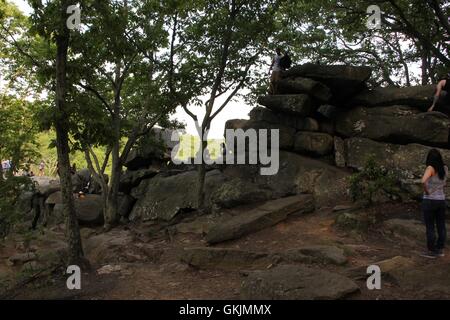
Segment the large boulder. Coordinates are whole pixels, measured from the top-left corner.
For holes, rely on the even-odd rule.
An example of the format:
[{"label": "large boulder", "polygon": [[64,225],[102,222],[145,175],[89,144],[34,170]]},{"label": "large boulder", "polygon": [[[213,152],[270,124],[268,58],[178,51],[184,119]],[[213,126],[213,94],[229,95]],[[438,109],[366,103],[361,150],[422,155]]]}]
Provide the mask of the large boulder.
[{"label": "large boulder", "polygon": [[292,77],[283,79],[278,83],[278,90],[280,94],[307,94],[322,103],[326,103],[330,100],[332,96],[331,91],[328,87],[321,83],[317,81],[311,79],[299,77]]},{"label": "large boulder", "polygon": [[355,282],[346,277],[320,269],[291,265],[281,265],[269,270],[250,272],[248,276],[243,282],[241,290],[241,298],[248,300],[329,300],[340,299],[359,290]]},{"label": "large boulder", "polygon": [[305,117],[311,115],[316,109],[311,101],[310,96],[303,94],[299,94],[295,95],[274,95],[260,96],[258,99],[258,103],[276,112],[280,112],[298,116]]},{"label": "large boulder", "polygon": [[213,204],[220,208],[232,208],[241,205],[254,203],[258,202],[262,202],[270,199],[272,195],[271,191],[263,188],[252,182],[241,178],[234,178],[224,183],[211,195],[211,200]]},{"label": "large boulder", "polygon": [[141,182],[143,180],[149,179],[155,176],[159,173],[159,170],[158,170],[154,168],[149,168],[151,169],[142,169],[135,171],[130,171],[128,170],[121,176],[119,190],[122,192],[128,193],[134,188],[138,186]]},{"label": "large boulder", "polygon": [[[399,145],[377,142],[369,139],[361,138],[351,138],[344,141],[344,154],[345,162],[347,166],[358,170],[363,168],[370,157],[374,158],[380,166],[397,172],[401,178],[408,179],[421,178],[425,169],[425,163],[428,152],[433,148],[419,144]],[[444,159],[444,163],[450,163],[450,150],[439,149]]]},{"label": "large boulder", "polygon": [[365,106],[370,107],[381,106],[406,105],[422,109],[424,111],[431,106],[435,90],[435,86],[431,85],[426,86],[418,86],[398,88],[399,87],[393,87],[377,88],[364,91],[359,94],[350,101],[349,105],[356,106]]},{"label": "large boulder", "polygon": [[178,143],[178,141],[171,141],[173,130],[167,129],[153,128],[145,138],[141,140],[139,144],[131,150],[125,162],[125,166],[130,170],[136,170],[149,167],[151,165],[159,165],[167,158],[171,151]]},{"label": "large boulder", "polygon": [[34,177],[32,178],[37,184],[37,191],[40,195],[44,197],[48,197],[50,195],[55,192],[60,191],[60,184],[59,179],[55,179],[47,177]]},{"label": "large boulder", "polygon": [[[251,129],[256,130],[256,135],[255,146],[258,146],[259,136],[259,130],[263,129],[267,130],[267,140],[270,146],[271,140],[271,134],[270,130],[279,129],[279,148],[286,150],[292,150],[294,143],[294,137],[296,130],[281,123],[272,123],[264,121],[250,120],[232,119],[234,120],[228,120],[225,125],[225,130],[232,129],[232,130],[241,129],[245,132]],[[247,151],[249,150],[247,141],[246,146]]]},{"label": "large boulder", "polygon": [[[313,194],[316,202],[317,207],[330,206],[338,204],[348,198],[348,180],[349,174],[347,171],[340,169],[321,161],[313,159],[289,152],[281,151],[279,159],[279,170],[277,174],[268,176],[255,175],[255,182],[257,183],[266,186],[273,191],[274,198],[295,194],[308,193]],[[245,167],[241,170],[247,170]]]},{"label": "large boulder", "polygon": [[45,202],[45,204],[50,205],[62,204],[62,195],[61,191],[57,191],[48,196]]},{"label": "large boulder", "polygon": [[295,77],[303,77],[312,79],[321,82],[331,89],[333,96],[333,100],[339,101],[344,101],[366,88],[366,81],[371,77],[371,68],[363,66],[357,67],[346,65],[323,65],[308,63],[303,65],[295,66],[284,73],[284,78]]},{"label": "large boulder", "polygon": [[305,213],[311,212],[315,209],[313,197],[310,195],[299,195],[270,201],[256,208],[229,219],[225,222],[221,221],[211,228],[206,236],[206,241],[211,244],[239,238],[251,233],[256,232],[274,225],[286,219],[289,215]]},{"label": "large boulder", "polygon": [[[86,194],[83,198],[76,197],[74,198],[76,214],[80,225],[90,227],[102,226],[104,222],[103,218],[103,201],[101,195]],[[64,216],[62,203],[56,203],[53,210],[53,215],[60,218]]]},{"label": "large boulder", "polygon": [[[133,198],[138,199],[130,214],[130,220],[135,220],[140,219],[144,221],[149,220],[158,220],[169,221],[173,219],[176,215],[184,210],[193,210],[198,209],[198,199],[197,195],[198,183],[198,174],[195,170],[171,176],[159,175],[151,179],[142,181],[140,185],[132,190],[131,195]],[[216,190],[225,182],[225,178],[219,170],[207,171],[205,182],[205,198],[207,208],[212,206],[210,199],[212,193]]]},{"label": "large boulder", "polygon": [[299,153],[308,155],[317,156],[324,156],[332,153],[334,144],[334,138],[330,135],[325,133],[313,132],[304,132],[302,131],[297,133],[295,137],[294,150]]},{"label": "large boulder", "polygon": [[[139,247],[137,243],[135,234],[131,231],[120,228],[115,228],[108,232],[93,235],[83,240],[85,255],[93,265],[103,265],[113,263],[134,263],[137,261],[141,262],[150,260],[153,260],[145,255],[144,247]],[[155,252],[157,256],[159,254]]]},{"label": "large boulder", "polygon": [[[224,170],[224,173],[229,179],[238,178],[253,182],[265,190],[272,191],[272,198],[279,198],[297,194],[306,193],[313,194],[318,207],[333,206],[349,200],[349,172],[326,163],[322,161],[303,156],[292,152],[280,151],[278,159],[279,161],[277,174],[262,176],[259,172],[261,166],[251,165],[227,165]],[[274,167],[274,163],[270,164]]]},{"label": "large boulder", "polygon": [[336,129],[339,134],[346,137],[361,137],[379,141],[391,142],[396,144],[419,143],[427,145],[440,146],[444,146],[448,144],[450,120],[446,115],[436,112],[421,113],[416,109],[404,106],[394,106],[392,107],[385,107],[369,108],[361,107],[344,112],[337,117],[336,124]]}]

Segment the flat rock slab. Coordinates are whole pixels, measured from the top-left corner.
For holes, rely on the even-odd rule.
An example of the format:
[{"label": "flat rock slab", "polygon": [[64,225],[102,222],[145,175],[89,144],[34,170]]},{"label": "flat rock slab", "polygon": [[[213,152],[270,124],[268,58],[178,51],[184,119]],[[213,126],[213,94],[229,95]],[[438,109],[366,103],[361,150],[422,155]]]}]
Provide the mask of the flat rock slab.
[{"label": "flat rock slab", "polygon": [[250,272],[247,278],[243,281],[241,289],[241,298],[247,300],[334,300],[343,298],[350,294],[359,290],[355,282],[341,275],[319,269],[300,266],[288,265],[281,265],[269,270]]},{"label": "flat rock slab", "polygon": [[290,114],[286,114],[272,111],[270,109],[263,107],[255,107],[250,111],[249,116],[251,121],[263,122],[281,125],[293,128],[297,130],[314,132],[320,129],[318,121],[316,119],[305,117],[294,116]]},{"label": "flat rock slab", "polygon": [[206,236],[206,241],[211,244],[239,238],[246,235],[266,228],[274,225],[284,220],[290,215],[296,213],[306,213],[311,212],[315,209],[313,196],[309,195],[298,195],[289,197],[266,202],[266,203],[254,209],[240,215],[234,217],[224,223],[219,223],[213,226]]},{"label": "flat rock slab", "polygon": [[318,262],[328,264],[343,265],[347,263],[347,258],[344,253],[344,250],[335,246],[317,245],[309,246],[289,250],[282,255],[282,257],[288,260],[292,261],[307,262],[309,258],[313,262]]},{"label": "flat rock slab", "polygon": [[332,95],[331,91],[328,87],[321,83],[308,78],[296,77],[282,79],[278,84],[278,91],[282,94],[307,94],[311,96],[321,102],[324,103],[328,102],[331,99]]},{"label": "flat rock slab", "polygon": [[415,266],[414,268],[410,268],[401,273],[400,273],[395,277],[400,287],[416,292],[419,299],[449,299],[450,295],[450,278],[448,274],[448,271],[450,267],[449,260],[439,259],[430,263],[419,266]]},{"label": "flat rock slab", "polygon": [[350,137],[360,137],[367,138],[378,141],[392,142],[397,144],[418,143],[434,146],[445,146],[448,142],[450,121],[447,116],[439,112],[433,112],[421,113],[415,108],[404,106],[394,106],[390,107],[384,107],[370,108],[362,107],[343,112],[337,117],[336,126],[336,130],[341,136]]},{"label": "flat rock slab", "polygon": [[[395,257],[372,263],[370,265],[375,265],[379,267],[382,275],[388,275],[397,280],[401,278],[406,271],[412,268],[416,267],[414,262],[411,258],[402,256],[395,256]],[[353,278],[364,279],[368,277],[367,268],[369,266],[361,266],[359,267],[353,268],[348,271],[348,275]]]},{"label": "flat rock slab", "polygon": [[268,254],[251,252],[243,250],[226,248],[213,248],[202,247],[198,248],[185,248],[180,255],[180,260],[185,263],[196,268],[203,269],[216,269],[229,270],[244,269],[265,268],[272,264],[272,262]]},{"label": "flat rock slab", "polygon": [[284,78],[295,77],[300,77],[309,78],[321,82],[331,89],[333,95],[333,99],[344,101],[358,93],[366,87],[366,82],[370,77],[372,71],[370,67],[360,66],[338,65],[322,65],[310,63],[292,67],[283,74]]},{"label": "flat rock slab", "polygon": [[427,107],[431,106],[435,89],[435,85],[429,85],[425,86],[417,86],[400,88],[394,87],[378,88],[371,90],[367,90],[362,92],[353,99],[350,103],[350,105],[357,106],[366,106],[370,107],[381,106],[404,105],[421,108],[426,110]]},{"label": "flat rock slab", "polygon": [[316,109],[313,105],[309,96],[304,94],[299,94],[295,95],[274,95],[260,96],[258,99],[258,103],[276,112],[280,112],[297,116],[304,117],[311,115]]},{"label": "flat rock slab", "polygon": [[[245,132],[252,131],[256,131],[255,139],[252,143],[246,142],[245,146],[246,150],[251,150],[254,146],[254,149],[258,149],[259,142],[261,131],[259,130],[267,130],[266,137],[267,137],[268,149],[271,145],[271,139],[272,135],[270,131],[278,129],[279,131],[279,148],[283,149],[288,150],[292,149],[294,144],[294,137],[296,130],[295,128],[287,126],[282,123],[273,123],[265,121],[253,120],[231,119],[226,122],[225,126],[225,130],[234,130],[241,129]],[[234,137],[236,145],[238,139]],[[224,136],[227,137],[226,131]],[[239,151],[235,150],[236,154]]]}]

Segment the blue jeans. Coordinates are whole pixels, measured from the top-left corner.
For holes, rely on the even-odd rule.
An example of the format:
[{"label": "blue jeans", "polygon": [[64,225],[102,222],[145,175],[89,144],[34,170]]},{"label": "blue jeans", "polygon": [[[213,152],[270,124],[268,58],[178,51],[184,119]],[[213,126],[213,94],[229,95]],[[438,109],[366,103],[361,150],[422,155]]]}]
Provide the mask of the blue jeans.
[{"label": "blue jeans", "polygon": [[[446,200],[432,200],[424,199],[421,205],[424,217],[424,221],[426,226],[427,246],[430,251],[436,251],[444,249],[446,241],[447,233],[445,220],[446,212]],[[436,229],[438,237],[436,242]]]}]

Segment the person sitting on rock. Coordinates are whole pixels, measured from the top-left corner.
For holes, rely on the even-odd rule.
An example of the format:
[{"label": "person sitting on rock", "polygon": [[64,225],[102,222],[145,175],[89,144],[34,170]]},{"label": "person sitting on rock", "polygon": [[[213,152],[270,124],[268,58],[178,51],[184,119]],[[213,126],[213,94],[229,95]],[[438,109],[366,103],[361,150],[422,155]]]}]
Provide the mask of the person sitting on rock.
[{"label": "person sitting on rock", "polygon": [[270,67],[269,74],[271,74],[271,76],[269,88],[269,94],[276,94],[277,90],[277,84],[281,77],[282,68],[280,63],[283,56],[282,52],[280,48],[276,48],[276,54],[273,59]]},{"label": "person sitting on rock", "polygon": [[[441,153],[436,149],[431,149],[428,154],[426,161],[426,165],[427,167],[422,179],[424,190],[423,200],[421,206],[426,227],[426,234],[428,251],[422,254],[423,257],[430,258],[434,258],[444,255],[443,250],[445,246],[447,233],[446,228],[446,197],[444,189],[448,175],[448,167],[444,164]],[[436,242],[435,230],[437,229],[438,238]]]},{"label": "person sitting on rock", "polygon": [[433,104],[432,105],[428,110],[429,112],[433,111],[437,104],[441,99],[441,98],[447,100],[450,98],[450,72],[446,77],[438,82],[433,100]]}]

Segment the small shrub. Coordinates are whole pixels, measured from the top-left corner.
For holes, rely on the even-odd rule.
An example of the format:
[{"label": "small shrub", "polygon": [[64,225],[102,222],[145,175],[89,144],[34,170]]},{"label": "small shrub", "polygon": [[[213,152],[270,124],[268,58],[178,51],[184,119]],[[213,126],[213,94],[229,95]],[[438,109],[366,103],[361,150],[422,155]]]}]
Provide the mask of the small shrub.
[{"label": "small shrub", "polygon": [[372,155],[367,160],[362,170],[354,174],[350,177],[350,191],[353,201],[361,201],[367,205],[373,204],[376,195],[398,195],[398,190],[397,183],[399,179],[394,173],[378,165]]}]

